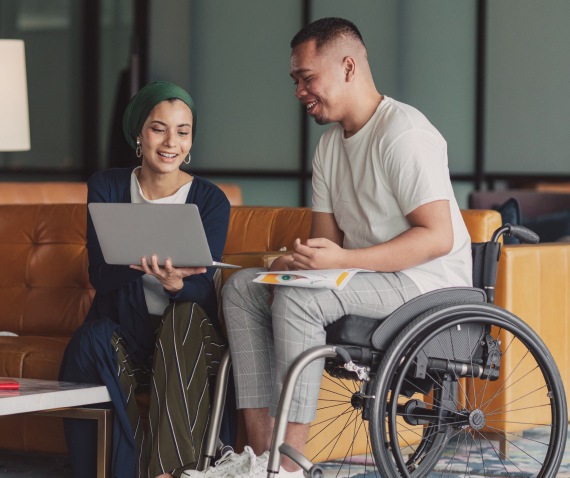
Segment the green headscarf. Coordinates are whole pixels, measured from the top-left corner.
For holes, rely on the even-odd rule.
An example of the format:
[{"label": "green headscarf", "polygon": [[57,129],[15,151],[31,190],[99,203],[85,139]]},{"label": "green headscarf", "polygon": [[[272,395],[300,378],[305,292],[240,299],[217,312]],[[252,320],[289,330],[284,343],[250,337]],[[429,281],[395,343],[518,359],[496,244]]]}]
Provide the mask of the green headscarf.
[{"label": "green headscarf", "polygon": [[184,102],[191,110],[193,118],[192,131],[192,140],[194,141],[196,131],[197,117],[195,106],[191,96],[182,88],[172,83],[161,81],[157,81],[149,84],[145,86],[132,98],[127,106],[123,116],[123,130],[127,141],[133,149],[136,149],[136,140],[142,129],[143,124],[154,107],[161,102],[171,98],[175,98]]}]

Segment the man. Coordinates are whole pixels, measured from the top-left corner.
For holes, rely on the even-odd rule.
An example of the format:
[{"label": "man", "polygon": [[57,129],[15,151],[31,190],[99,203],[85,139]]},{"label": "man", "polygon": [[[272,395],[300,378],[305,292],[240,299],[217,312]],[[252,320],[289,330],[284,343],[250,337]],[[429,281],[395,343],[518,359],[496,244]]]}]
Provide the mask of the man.
[{"label": "man", "polygon": [[[445,140],[419,111],[380,94],[374,84],[361,34],[351,22],[337,18],[324,18],[307,25],[293,37],[290,74],[296,86],[296,96],[318,124],[337,123],[321,137],[313,161],[313,194],[311,238],[304,244],[297,240],[292,254],[276,259],[271,270],[350,268],[374,269],[377,273],[356,274],[342,291],[277,286],[272,292],[268,286],[252,282],[256,270],[245,270],[233,275],[223,291],[223,303],[238,398],[238,408],[243,409],[250,450],[227,458],[231,466],[207,469],[206,476],[254,475],[264,478],[276,410],[283,381],[289,367],[303,350],[326,343],[324,327],[348,313],[381,318],[417,295],[442,287],[471,285],[471,262],[470,241],[450,184]],[[301,374],[295,389],[285,441],[303,453],[310,423],[314,419],[323,366],[322,361],[315,361]],[[284,457],[279,476],[303,476],[298,466]],[[257,456],[252,467],[252,450]]]}]

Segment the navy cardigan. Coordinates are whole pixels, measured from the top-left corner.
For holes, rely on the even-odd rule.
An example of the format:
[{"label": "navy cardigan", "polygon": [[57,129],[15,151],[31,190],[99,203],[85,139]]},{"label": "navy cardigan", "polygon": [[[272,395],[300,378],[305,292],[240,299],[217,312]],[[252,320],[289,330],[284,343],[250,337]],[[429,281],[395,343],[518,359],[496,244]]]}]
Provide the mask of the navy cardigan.
[{"label": "navy cardigan", "polygon": [[[144,273],[131,269],[127,266],[109,265],[104,260],[91,218],[88,214],[87,227],[87,246],[89,262],[89,279],[96,292],[85,322],[107,318],[118,324],[130,350],[136,360],[144,359],[154,352],[154,332],[148,325],[148,311],[144,295],[142,277]],[[196,204],[200,212],[213,260],[221,261],[228,229],[230,206],[225,194],[216,186],[207,180],[194,176],[186,202]],[[131,175],[134,168],[117,168],[102,171],[95,174],[88,180],[88,203],[97,202],[131,202],[130,187]],[[215,269],[209,267],[206,273],[185,278],[183,287],[178,293],[170,295],[170,301],[190,301],[199,304],[204,310],[214,325],[219,326],[217,314],[217,300],[213,277]]]}]

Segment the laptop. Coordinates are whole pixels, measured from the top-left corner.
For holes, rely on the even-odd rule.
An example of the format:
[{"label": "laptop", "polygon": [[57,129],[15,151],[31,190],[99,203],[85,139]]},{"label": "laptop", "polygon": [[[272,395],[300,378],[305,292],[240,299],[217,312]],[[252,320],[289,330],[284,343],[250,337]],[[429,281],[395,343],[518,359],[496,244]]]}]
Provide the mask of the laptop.
[{"label": "laptop", "polygon": [[198,208],[195,204],[143,204],[121,203],[89,203],[88,207],[102,251],[106,263],[116,265],[140,265],[142,256],[149,260],[152,255],[157,255],[159,265],[164,265],[166,259],[170,258],[174,267],[199,267],[240,268],[240,266],[213,261]]}]

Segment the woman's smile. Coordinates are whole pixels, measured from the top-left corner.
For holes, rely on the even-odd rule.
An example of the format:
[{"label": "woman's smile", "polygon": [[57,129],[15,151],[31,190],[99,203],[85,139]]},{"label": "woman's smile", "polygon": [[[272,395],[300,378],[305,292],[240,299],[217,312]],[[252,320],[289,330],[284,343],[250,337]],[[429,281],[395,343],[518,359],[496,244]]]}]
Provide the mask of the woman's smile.
[{"label": "woman's smile", "polygon": [[[159,150],[158,155],[160,156],[166,159],[166,160],[172,160],[177,158],[178,154],[174,153],[160,152]],[[167,161],[169,162],[171,161]]]}]

